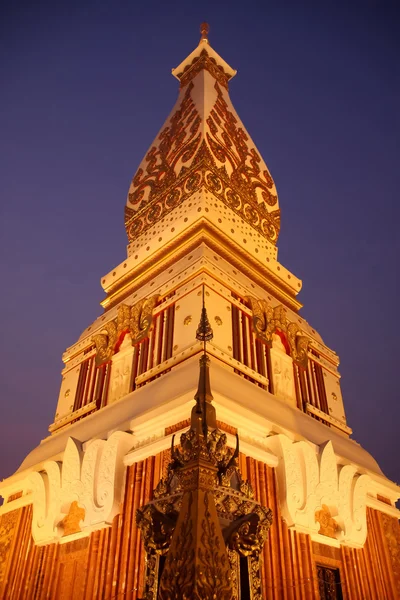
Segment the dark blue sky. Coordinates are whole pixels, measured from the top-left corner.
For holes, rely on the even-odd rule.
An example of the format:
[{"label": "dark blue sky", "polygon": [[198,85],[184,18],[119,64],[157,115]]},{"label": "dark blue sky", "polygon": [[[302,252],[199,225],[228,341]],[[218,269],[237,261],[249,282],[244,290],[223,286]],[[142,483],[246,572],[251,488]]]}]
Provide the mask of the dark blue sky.
[{"label": "dark blue sky", "polygon": [[383,1],[287,2],[139,2],[125,0],[118,2],[11,3],[0,15],[0,208],[1,358],[0,478],[9,475],[44,436],[54,416],[59,389],[62,353],[101,312],[100,277],[124,259],[127,245],[122,216],[129,182],[176,100],[179,85],[169,72],[198,44],[200,21],[210,22],[210,43],[238,73],[230,85],[231,99],[269,167],[277,185],[282,215],[279,260],[303,280],[302,313],[341,358],[342,387],[348,420],[356,439],[374,455],[387,475],[400,482],[399,451],[400,408],[398,386],[400,323],[398,305],[400,134],[399,16],[394,4]]}]

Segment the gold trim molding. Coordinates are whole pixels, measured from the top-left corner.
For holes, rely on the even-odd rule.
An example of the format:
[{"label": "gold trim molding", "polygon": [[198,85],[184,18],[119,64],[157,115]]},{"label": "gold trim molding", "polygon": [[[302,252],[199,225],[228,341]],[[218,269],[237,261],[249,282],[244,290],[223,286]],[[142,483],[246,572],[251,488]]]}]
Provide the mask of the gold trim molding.
[{"label": "gold trim molding", "polygon": [[288,307],[297,312],[303,306],[295,297],[296,292],[280,277],[236,243],[206,219],[202,219],[190,226],[179,235],[129,271],[125,276],[107,288],[107,297],[99,303],[106,310],[156,277],[188,253],[194,250],[203,243],[256,283],[285,303]]}]

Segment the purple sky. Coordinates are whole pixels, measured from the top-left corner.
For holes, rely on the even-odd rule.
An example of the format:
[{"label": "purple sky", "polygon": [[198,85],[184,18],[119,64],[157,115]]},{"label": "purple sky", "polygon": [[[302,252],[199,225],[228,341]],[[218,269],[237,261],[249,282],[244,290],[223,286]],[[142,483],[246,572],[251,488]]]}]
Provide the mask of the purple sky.
[{"label": "purple sky", "polygon": [[210,21],[210,43],[238,73],[230,87],[232,101],[269,167],[278,189],[282,218],[278,260],[303,280],[302,314],[341,357],[342,387],[348,421],[355,439],[374,455],[386,475],[400,482],[399,452],[400,408],[398,385],[400,321],[397,307],[399,244],[400,133],[399,18],[394,4],[383,1],[289,2],[144,2],[93,2],[13,3],[0,14],[0,188],[1,192],[0,225],[1,328],[0,347],[0,478],[10,475],[45,434],[54,416],[59,389],[62,353],[101,312],[101,277],[124,259],[126,242],[122,213],[130,180],[177,98],[178,85],[169,72],[198,44],[200,21]]}]

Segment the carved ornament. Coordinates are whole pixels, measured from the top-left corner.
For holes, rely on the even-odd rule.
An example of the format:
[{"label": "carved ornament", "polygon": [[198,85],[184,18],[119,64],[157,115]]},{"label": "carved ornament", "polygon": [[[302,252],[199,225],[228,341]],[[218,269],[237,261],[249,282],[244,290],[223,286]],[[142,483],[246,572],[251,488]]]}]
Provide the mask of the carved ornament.
[{"label": "carved ornament", "polygon": [[125,224],[128,237],[131,242],[200,189],[208,191],[237,214],[242,219],[273,244],[277,242],[280,225],[280,208],[272,209],[278,202],[275,186],[271,176],[256,150],[249,142],[249,138],[229,108],[221,89],[216,81],[217,100],[206,121],[205,134],[200,130],[202,121],[191,96],[193,82],[188,85],[180,106],[145,157],[144,166],[139,168],[131,184],[125,210]]},{"label": "carved ornament", "polygon": [[180,88],[183,89],[201,70],[205,69],[224,87],[228,90],[228,82],[231,77],[228,73],[225,72],[223,66],[218,64],[214,57],[209,56],[209,54],[206,49],[203,49],[200,54],[194,58],[191,64],[187,65],[181,73],[177,73],[176,76],[180,81]]},{"label": "carved ornament", "polygon": [[[203,436],[201,426],[194,430],[192,414],[192,427],[181,435],[179,448],[172,447],[171,458],[166,477],[161,479],[154,492],[154,500],[136,511],[136,522],[141,532],[147,554],[146,589],[144,597],[148,600],[178,598],[188,598],[203,599],[216,597],[229,600],[239,597],[239,583],[238,560],[233,557],[243,556],[248,558],[249,570],[249,582],[253,593],[252,598],[261,600],[260,555],[272,522],[272,511],[256,502],[250,483],[243,480],[237,465],[238,451],[227,447],[227,436],[217,428]],[[166,555],[165,567],[160,577],[158,573],[160,555]]]},{"label": "carved ornament", "polygon": [[400,529],[398,519],[382,513],[381,512],[380,517],[382,521],[384,535],[389,554],[391,564],[395,578],[398,593],[400,597]]},{"label": "carved ornament", "polygon": [[[239,445],[238,435],[235,451],[227,446],[227,435],[216,427],[216,414],[209,379],[209,360],[204,352],[200,360],[200,371],[198,388],[195,397],[196,403],[192,409],[189,430],[181,434],[179,447],[175,449],[173,436],[171,447],[171,460],[168,466],[166,477],[161,479],[154,492],[154,500],[136,511],[136,522],[141,531],[147,555],[146,586],[144,598],[148,600],[196,599],[201,600],[216,598],[231,600],[239,597],[238,564],[232,553],[249,558],[249,585],[261,585],[259,558],[272,521],[272,512],[256,501],[250,484],[243,481],[238,467]],[[198,335],[206,340],[211,334],[204,305]],[[159,555],[166,555],[162,572],[157,574],[160,563]],[[262,600],[258,593],[251,598]]]},{"label": "carved ornament", "polygon": [[315,515],[315,519],[320,525],[319,534],[336,539],[338,530],[340,532],[340,528],[337,522],[332,518],[331,513],[328,506],[323,503],[321,510],[316,511]]},{"label": "carved ornament", "polygon": [[0,519],[0,586],[3,581],[7,565],[7,559],[8,555],[16,529],[18,521],[18,511],[14,510],[1,516]]},{"label": "carved ornament", "polygon": [[307,367],[309,338],[301,334],[301,330],[297,324],[288,320],[284,308],[281,304],[273,308],[265,299],[257,299],[253,297],[247,297],[251,307],[252,315],[253,330],[258,337],[269,344],[272,342],[272,336],[277,328],[286,334],[292,359],[305,369]]},{"label": "carved ornament", "polygon": [[318,453],[305,441],[294,442],[282,434],[268,437],[268,447],[280,458],[277,470],[279,497],[282,515],[289,527],[295,526],[304,531],[308,531],[311,535],[320,533],[352,546],[360,547],[364,545],[367,533],[366,511],[367,491],[369,475],[357,473],[357,469],[351,465],[338,465],[333,445],[331,441],[321,445]]},{"label": "carved ornament", "polygon": [[120,509],[122,484],[125,467],[121,459],[133,445],[133,436],[127,433],[116,430],[107,440],[95,439],[83,452],[81,444],[70,437],[67,442],[62,461],[49,461],[44,463],[42,472],[31,472],[26,481],[27,491],[31,493],[33,506],[32,527],[32,535],[36,544],[53,543],[64,537],[90,527],[102,527],[111,522]]},{"label": "carved ornament", "polygon": [[69,511],[65,518],[60,522],[60,525],[63,529],[63,536],[67,536],[81,531],[81,523],[85,517],[85,510],[79,506],[77,501],[72,501]]},{"label": "carved ornament", "polygon": [[[194,492],[190,492],[182,505],[182,517],[179,523],[176,539],[167,556],[165,567],[161,578],[158,599],[167,600],[174,598],[190,598],[194,600],[203,600],[209,598],[221,598],[221,600],[231,600],[232,594],[229,559],[221,547],[223,543],[212,514],[213,506],[209,491],[200,495],[198,499],[203,501],[196,505]],[[201,534],[196,556],[193,556],[194,529],[195,521],[199,522]]]},{"label": "carved ornament", "polygon": [[95,343],[96,349],[96,364],[100,365],[110,360],[115,352],[119,341],[123,333],[130,333],[133,346],[147,337],[152,324],[153,316],[153,310],[160,296],[156,295],[150,298],[141,300],[132,306],[122,304],[118,306],[116,318],[106,323],[100,333],[93,336],[91,340]]}]

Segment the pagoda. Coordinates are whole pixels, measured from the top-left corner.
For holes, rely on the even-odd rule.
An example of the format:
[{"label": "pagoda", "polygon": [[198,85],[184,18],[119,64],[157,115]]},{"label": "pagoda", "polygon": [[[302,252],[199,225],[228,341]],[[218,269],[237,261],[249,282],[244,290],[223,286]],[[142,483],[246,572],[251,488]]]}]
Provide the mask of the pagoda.
[{"label": "pagoda", "polygon": [[126,201],[127,258],[100,280],[105,294],[102,313],[64,353],[61,389],[49,435],[27,456],[15,474],[0,483],[0,597],[9,600],[173,599],[274,600],[389,600],[400,598],[400,532],[396,505],[400,488],[385,476],[372,456],[350,437],[341,391],[338,356],[300,314],[301,280],[278,262],[280,211],[276,186],[266,165],[232,105],[228,87],[236,73],[209,44],[207,24],[202,24],[200,44],[172,73],[179,83],[178,100],[133,177]]}]

